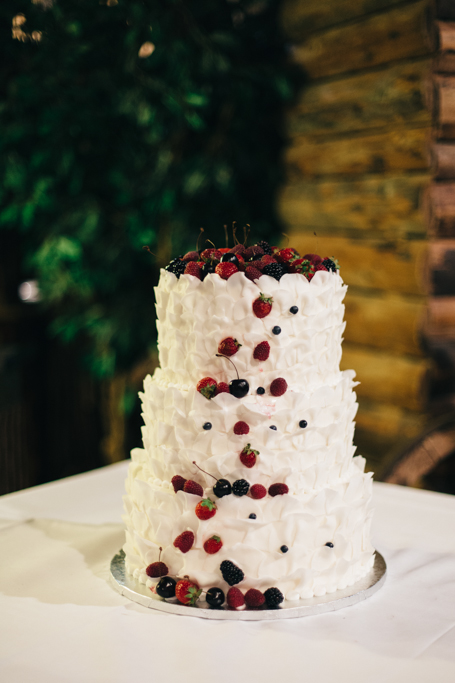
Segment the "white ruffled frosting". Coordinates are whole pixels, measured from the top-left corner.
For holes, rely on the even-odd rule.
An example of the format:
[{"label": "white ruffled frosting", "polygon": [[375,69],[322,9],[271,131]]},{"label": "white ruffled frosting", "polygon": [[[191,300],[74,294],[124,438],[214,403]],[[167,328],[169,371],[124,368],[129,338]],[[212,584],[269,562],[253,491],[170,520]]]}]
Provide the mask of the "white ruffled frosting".
[{"label": "white ruffled frosting", "polygon": [[[300,274],[286,274],[279,281],[264,275],[254,283],[238,272],[226,281],[213,273],[202,282],[191,275],[176,276],[163,270],[156,290],[160,367],[144,381],[143,406],[143,449],[133,450],[125,499],[127,541],[125,546],[127,569],[148,586],[152,585],[144,570],[159,557],[159,547],[172,575],[188,575],[205,590],[213,586],[229,589],[221,576],[219,564],[227,558],[242,569],[246,577],[238,586],[243,589],[277,586],[289,600],[322,595],[354,583],[371,569],[374,557],[370,538],[372,478],[364,472],[364,458],[354,457],[353,434],[357,405],[352,371],[339,371],[346,286],[338,274],[318,271],[310,283]],[[242,345],[233,358],[241,377],[249,381],[250,391],[243,400],[226,393],[209,400],[196,391],[196,383],[205,376],[228,382],[236,377],[230,362],[216,356],[219,343],[226,337],[235,337]],[[216,498],[211,490],[215,481],[195,468],[192,461],[216,477],[261,484],[286,483],[290,492],[285,495],[254,500],[249,496]],[[217,512],[210,520],[200,521],[194,513],[199,497],[179,491],[176,495],[170,481],[177,474],[202,484],[206,496],[217,502]],[[261,319],[253,315],[252,304],[260,292],[273,297],[272,313]],[[172,545],[175,538],[189,528],[196,536],[192,549],[186,555]],[[254,468],[244,468],[238,456],[247,443],[260,452]],[[213,556],[204,552],[203,544],[214,533],[222,538],[223,548]],[[268,361],[254,361],[253,348],[263,340],[271,344]],[[283,396],[272,397],[269,390],[272,380],[285,377],[289,388]],[[249,435],[234,435],[233,426],[240,419],[250,426]],[[265,395],[256,394],[257,386],[265,387]],[[279,336],[271,332],[274,326],[282,328]],[[213,425],[208,432],[202,428],[207,421]],[[290,550],[284,554],[279,549],[285,544]],[[297,314],[290,313],[291,306],[298,306]],[[300,428],[300,420],[306,420],[308,427]]]}]

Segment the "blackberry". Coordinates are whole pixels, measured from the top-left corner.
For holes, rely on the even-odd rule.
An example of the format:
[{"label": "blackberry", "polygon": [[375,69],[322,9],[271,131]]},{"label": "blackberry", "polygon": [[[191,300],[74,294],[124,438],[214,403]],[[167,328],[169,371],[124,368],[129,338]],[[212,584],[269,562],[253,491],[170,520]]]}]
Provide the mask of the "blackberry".
[{"label": "blackberry", "polygon": [[274,278],[279,281],[286,272],[285,267],[280,263],[270,263],[263,267],[262,272],[263,274],[268,275]]},{"label": "blackberry", "polygon": [[332,260],[328,258],[322,261],[322,265],[327,268],[327,270],[334,272],[337,270],[336,265],[333,260]]},{"label": "blackberry", "polygon": [[167,266],[166,266],[165,270],[174,274],[179,278],[184,272],[187,265],[185,261],[181,261],[180,259],[175,259]]},{"label": "blackberry", "polygon": [[245,495],[249,492],[250,485],[246,480],[242,479],[235,481],[232,487],[232,490],[233,494],[240,497]]},{"label": "blackberry", "polygon": [[223,578],[230,586],[240,583],[244,578],[244,574],[242,570],[235,565],[229,560],[226,560],[221,563],[220,568]]},{"label": "blackberry", "polygon": [[272,255],[272,249],[270,245],[267,241],[263,240],[259,242],[257,246],[261,247],[263,249],[264,253],[264,254],[271,255]]},{"label": "blackberry", "polygon": [[284,601],[284,597],[280,590],[276,586],[268,589],[264,592],[264,596],[268,607],[277,607]]}]

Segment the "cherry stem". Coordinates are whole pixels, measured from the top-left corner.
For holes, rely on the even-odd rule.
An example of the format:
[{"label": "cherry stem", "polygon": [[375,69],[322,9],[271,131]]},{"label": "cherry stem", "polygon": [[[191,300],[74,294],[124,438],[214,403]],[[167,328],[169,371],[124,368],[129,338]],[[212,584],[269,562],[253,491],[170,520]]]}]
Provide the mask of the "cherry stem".
[{"label": "cherry stem", "polygon": [[290,239],[288,234],[287,234],[283,232],[282,231],[282,235],[286,237],[287,238],[287,242],[286,247],[288,247]]},{"label": "cherry stem", "polygon": [[146,245],[141,248],[146,251],[150,254],[154,256],[157,256],[150,250],[149,246]]},{"label": "cherry stem", "polygon": [[196,247],[196,251],[198,251],[198,247],[200,237],[201,238],[203,231],[204,233],[204,229],[202,226],[200,229],[200,232],[197,239]]},{"label": "cherry stem", "polygon": [[225,236],[226,248],[228,248],[228,231],[226,223],[223,227],[224,228]]},{"label": "cherry stem", "polygon": [[[248,224],[247,223],[245,227],[244,225],[244,243],[243,243],[245,247],[250,233],[250,225]],[[247,230],[248,227],[248,232]]]},{"label": "cherry stem", "polygon": [[239,377],[238,371],[235,365],[229,357],[222,354],[216,354],[217,357],[221,357],[227,359],[234,367],[237,375],[237,379],[241,379]]},{"label": "cherry stem", "polygon": [[217,481],[219,480],[213,475],[212,475],[201,468],[199,467],[195,461],[193,461],[193,464],[201,471],[209,476],[210,476],[216,480]]}]

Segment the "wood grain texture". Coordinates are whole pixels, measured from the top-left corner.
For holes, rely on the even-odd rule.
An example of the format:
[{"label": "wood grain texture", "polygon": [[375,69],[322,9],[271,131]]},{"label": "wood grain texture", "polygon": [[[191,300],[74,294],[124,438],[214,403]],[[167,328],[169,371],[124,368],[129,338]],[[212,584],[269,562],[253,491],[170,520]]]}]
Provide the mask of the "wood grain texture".
[{"label": "wood grain texture", "polygon": [[423,194],[423,206],[430,234],[434,236],[445,237],[455,236],[455,182],[441,182],[437,183],[433,183],[426,188]]},{"label": "wood grain texture", "polygon": [[387,129],[392,125],[400,124],[411,127],[431,125],[431,117],[425,103],[423,82],[431,67],[431,59],[423,59],[414,61],[391,65],[386,68],[326,82],[310,84],[303,90],[295,106],[287,112],[286,125],[288,135],[322,136],[337,135],[359,131],[364,132],[381,129]]},{"label": "wood grain texture", "polygon": [[432,115],[434,131],[437,137],[451,139],[455,138],[455,76],[451,75],[438,75],[433,76],[427,80],[425,92],[426,94],[427,105]]},{"label": "wood grain texture", "polygon": [[426,13],[428,6],[428,0],[418,0],[418,2],[397,7],[388,11],[365,17],[361,21],[327,30],[323,33],[311,36],[302,44],[295,46],[292,55],[293,61],[301,66],[313,80],[373,67],[398,60],[430,54],[431,49],[426,39]]},{"label": "wood grain texture", "polygon": [[289,178],[325,176],[329,175],[353,175],[357,174],[391,172],[402,170],[424,170],[429,166],[426,153],[428,133],[428,128],[400,128],[379,133],[338,139],[324,140],[301,136],[294,138],[284,156]]},{"label": "wood grain texture", "polygon": [[429,147],[429,157],[431,170],[435,178],[440,179],[455,179],[455,143],[444,143],[432,143]]},{"label": "wood grain texture", "polygon": [[366,348],[361,346],[345,343],[343,347],[343,355],[341,365],[342,369],[354,368],[356,372],[356,379],[361,383],[356,389],[357,395],[382,403],[386,403],[408,409],[418,411],[422,409],[422,386],[428,367],[428,360],[401,356]]},{"label": "wood grain texture", "polygon": [[425,235],[426,230],[420,207],[420,195],[424,186],[428,183],[429,175],[424,172],[409,176],[372,177],[353,180],[325,181],[302,181],[286,185],[282,190],[278,200],[278,204],[281,216],[287,226],[287,230],[295,230],[302,226],[311,227],[314,231],[324,227],[333,233],[343,228],[363,232],[373,230],[395,240],[408,235]]}]

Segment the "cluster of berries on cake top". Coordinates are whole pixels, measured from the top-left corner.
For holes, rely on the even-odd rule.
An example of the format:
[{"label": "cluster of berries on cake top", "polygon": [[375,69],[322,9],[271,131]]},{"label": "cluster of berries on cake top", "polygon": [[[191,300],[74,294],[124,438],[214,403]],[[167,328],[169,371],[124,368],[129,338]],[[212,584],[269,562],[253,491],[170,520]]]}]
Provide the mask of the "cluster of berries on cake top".
[{"label": "cluster of berries on cake top", "polygon": [[174,259],[166,266],[166,270],[175,274],[178,278],[183,274],[193,275],[202,281],[210,273],[215,273],[226,280],[239,271],[244,272],[246,277],[253,281],[264,275],[268,275],[278,280],[286,273],[299,273],[303,275],[310,281],[317,271],[336,272],[339,268],[338,262],[333,257],[325,257],[310,253],[301,256],[296,249],[290,247],[282,248],[274,246],[263,240],[254,245],[247,247],[239,242],[233,248],[209,248],[199,251],[191,251]]}]

